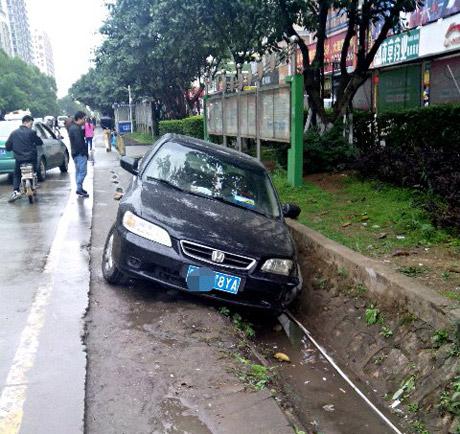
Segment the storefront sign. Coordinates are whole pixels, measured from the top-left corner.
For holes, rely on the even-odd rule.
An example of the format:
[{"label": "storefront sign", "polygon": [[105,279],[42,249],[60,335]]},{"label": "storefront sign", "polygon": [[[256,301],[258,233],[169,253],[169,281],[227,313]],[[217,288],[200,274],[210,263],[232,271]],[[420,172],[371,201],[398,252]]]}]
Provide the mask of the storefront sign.
[{"label": "storefront sign", "polygon": [[380,47],[375,57],[374,62],[375,67],[383,66],[415,59],[419,57],[420,37],[420,29],[415,29],[399,34],[393,35],[385,39],[385,40]]},{"label": "storefront sign", "polygon": [[446,0],[425,0],[422,6],[417,7],[415,11],[406,15],[408,15],[406,22],[407,28],[413,28],[417,27],[422,26],[431,22],[436,21],[443,16]]},{"label": "storefront sign", "polygon": [[460,48],[460,15],[455,15],[420,28],[420,56],[434,55]]},{"label": "storefront sign", "polygon": [[344,9],[331,9],[328,14],[326,25],[326,32],[328,35],[343,29],[347,27],[348,23],[348,17]]},{"label": "storefront sign", "polygon": [[[334,62],[339,63],[341,58],[342,48],[344,43],[345,37],[347,32],[345,31],[327,38],[325,42],[324,53],[324,61],[325,65],[324,70],[325,73],[331,73],[333,70],[333,66]],[[346,64],[348,68],[354,66],[355,62],[356,38],[353,38],[348,51]],[[316,53],[316,43],[308,45],[310,60],[312,60]]]}]

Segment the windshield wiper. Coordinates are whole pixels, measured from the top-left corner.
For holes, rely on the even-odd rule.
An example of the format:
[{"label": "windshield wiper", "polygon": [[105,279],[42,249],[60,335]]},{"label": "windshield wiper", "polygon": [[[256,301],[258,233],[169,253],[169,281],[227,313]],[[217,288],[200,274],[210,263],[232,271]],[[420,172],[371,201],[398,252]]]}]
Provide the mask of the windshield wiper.
[{"label": "windshield wiper", "polygon": [[160,183],[171,187],[179,191],[185,192],[183,191],[186,191],[176,185],[166,180],[152,177],[151,176],[147,176],[147,181],[152,181]]}]

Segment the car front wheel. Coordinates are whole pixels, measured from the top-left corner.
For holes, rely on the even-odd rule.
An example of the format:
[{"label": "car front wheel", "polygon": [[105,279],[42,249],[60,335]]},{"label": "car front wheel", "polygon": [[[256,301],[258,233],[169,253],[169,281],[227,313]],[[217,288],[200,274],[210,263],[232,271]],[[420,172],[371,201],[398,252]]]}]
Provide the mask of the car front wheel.
[{"label": "car front wheel", "polygon": [[69,160],[69,156],[67,152],[65,152],[64,155],[64,159],[62,164],[59,168],[62,174],[63,173],[67,173],[68,171]]},{"label": "car front wheel", "polygon": [[103,276],[106,281],[111,284],[121,284],[125,279],[123,273],[119,271],[115,264],[113,257],[113,251],[114,235],[115,227],[113,226],[110,231],[107,237],[104,248],[102,262],[102,270]]}]

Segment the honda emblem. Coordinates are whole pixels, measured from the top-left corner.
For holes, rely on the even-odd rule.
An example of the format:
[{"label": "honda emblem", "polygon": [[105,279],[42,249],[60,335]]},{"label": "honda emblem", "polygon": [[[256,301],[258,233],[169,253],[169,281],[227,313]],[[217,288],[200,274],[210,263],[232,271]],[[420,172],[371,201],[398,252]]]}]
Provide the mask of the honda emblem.
[{"label": "honda emblem", "polygon": [[212,258],[211,258],[213,262],[218,263],[220,264],[224,262],[225,258],[225,254],[224,253],[220,251],[214,250],[212,253]]}]

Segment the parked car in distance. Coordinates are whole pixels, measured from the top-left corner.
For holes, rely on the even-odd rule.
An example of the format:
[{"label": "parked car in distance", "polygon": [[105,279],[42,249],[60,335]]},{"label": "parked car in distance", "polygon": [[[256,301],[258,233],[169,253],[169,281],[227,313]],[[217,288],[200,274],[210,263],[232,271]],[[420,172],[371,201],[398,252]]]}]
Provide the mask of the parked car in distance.
[{"label": "parked car in distance", "polygon": [[301,210],[294,205],[282,206],[265,167],[256,159],[231,149],[185,136],[167,134],[157,141],[141,160],[128,157],[122,157],[121,166],[134,176],[120,204],[116,220],[107,237],[103,253],[102,269],[104,278],[110,283],[119,283],[126,277],[146,279],[164,286],[198,294],[227,302],[279,312],[288,306],[302,289],[302,280],[294,242],[284,221],[285,217],[296,218]]},{"label": "parked car in distance", "polygon": [[[46,171],[58,167],[63,172],[67,172],[69,160],[69,153],[66,146],[61,139],[54,134],[49,127],[41,122],[35,121],[33,127],[43,142],[43,146],[38,146],[37,174],[40,181],[46,180]],[[13,152],[6,151],[5,146],[6,141],[11,133],[21,125],[21,120],[14,120],[10,121],[0,121],[0,174],[9,174],[11,177],[14,173],[15,163]]]},{"label": "parked car in distance", "polygon": [[57,117],[58,125],[60,128],[64,128],[65,127],[65,123],[68,117],[66,116],[59,116]]}]

